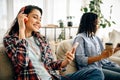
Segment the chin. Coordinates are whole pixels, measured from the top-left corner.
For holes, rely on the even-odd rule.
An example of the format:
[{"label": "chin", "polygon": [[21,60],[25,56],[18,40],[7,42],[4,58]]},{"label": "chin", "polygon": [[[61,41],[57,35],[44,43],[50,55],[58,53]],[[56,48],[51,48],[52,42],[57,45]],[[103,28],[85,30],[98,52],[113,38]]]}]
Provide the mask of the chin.
[{"label": "chin", "polygon": [[39,30],[39,28],[33,28],[35,29],[33,30],[38,32]]},{"label": "chin", "polygon": [[37,30],[32,30],[35,32],[39,32],[38,28]]}]

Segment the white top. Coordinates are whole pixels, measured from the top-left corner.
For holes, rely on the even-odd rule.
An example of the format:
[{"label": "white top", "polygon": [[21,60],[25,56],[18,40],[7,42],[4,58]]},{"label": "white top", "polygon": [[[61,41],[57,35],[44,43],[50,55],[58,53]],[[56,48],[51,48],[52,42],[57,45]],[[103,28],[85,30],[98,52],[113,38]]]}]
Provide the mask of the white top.
[{"label": "white top", "polygon": [[33,37],[28,38],[26,39],[28,42],[28,48],[29,58],[30,58],[35,69],[37,74],[39,75],[37,76],[40,76],[42,80],[48,80],[52,77],[50,75],[45,68],[41,60],[41,55],[39,47],[36,45],[34,40]]}]

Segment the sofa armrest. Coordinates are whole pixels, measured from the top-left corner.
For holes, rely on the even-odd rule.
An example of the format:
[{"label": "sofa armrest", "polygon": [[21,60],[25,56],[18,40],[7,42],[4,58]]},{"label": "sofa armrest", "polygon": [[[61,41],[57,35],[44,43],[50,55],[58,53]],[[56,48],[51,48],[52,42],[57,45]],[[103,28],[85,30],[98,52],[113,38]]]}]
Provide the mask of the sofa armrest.
[{"label": "sofa armrest", "polygon": [[118,64],[119,66],[120,64],[120,50],[118,51],[110,57],[109,56],[109,60],[114,62]]},{"label": "sofa armrest", "polygon": [[9,59],[5,53],[5,48],[4,47],[0,47],[0,80],[13,80],[14,74],[13,67],[10,60]]},{"label": "sofa armrest", "polygon": [[[63,40],[62,42],[60,42],[57,48],[56,55],[58,60],[64,59],[65,55],[65,54],[67,51],[72,49],[72,46],[73,40],[71,39],[67,40]],[[68,65],[66,68],[66,71],[60,71],[60,74],[63,75],[69,74],[77,71],[76,65],[74,60],[69,64]]]}]

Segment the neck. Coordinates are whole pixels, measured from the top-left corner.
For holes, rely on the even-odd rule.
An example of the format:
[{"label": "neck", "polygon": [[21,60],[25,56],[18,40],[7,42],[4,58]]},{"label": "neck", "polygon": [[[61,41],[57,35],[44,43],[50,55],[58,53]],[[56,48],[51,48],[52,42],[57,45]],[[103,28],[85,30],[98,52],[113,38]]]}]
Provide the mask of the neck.
[{"label": "neck", "polygon": [[27,39],[28,38],[32,36],[32,32],[30,31],[25,31],[25,35]]}]

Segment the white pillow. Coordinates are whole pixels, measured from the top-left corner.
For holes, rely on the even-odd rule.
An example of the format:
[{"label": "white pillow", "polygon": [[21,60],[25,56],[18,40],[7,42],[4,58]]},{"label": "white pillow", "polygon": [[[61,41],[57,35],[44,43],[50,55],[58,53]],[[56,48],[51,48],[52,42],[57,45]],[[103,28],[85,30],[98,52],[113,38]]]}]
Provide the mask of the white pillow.
[{"label": "white pillow", "polygon": [[120,32],[114,29],[113,30],[113,31],[109,33],[109,41],[113,43],[113,47],[115,48],[118,42],[119,44],[120,42]]},{"label": "white pillow", "polygon": [[[57,48],[57,50],[56,55],[58,60],[64,59],[65,57],[65,53],[70,50],[72,49],[72,47],[73,39],[68,39],[70,40],[64,40],[61,42],[60,43]],[[64,71],[60,71],[60,74],[63,75],[69,74],[77,71],[76,65],[74,60],[66,67],[66,71],[62,72]]]}]

